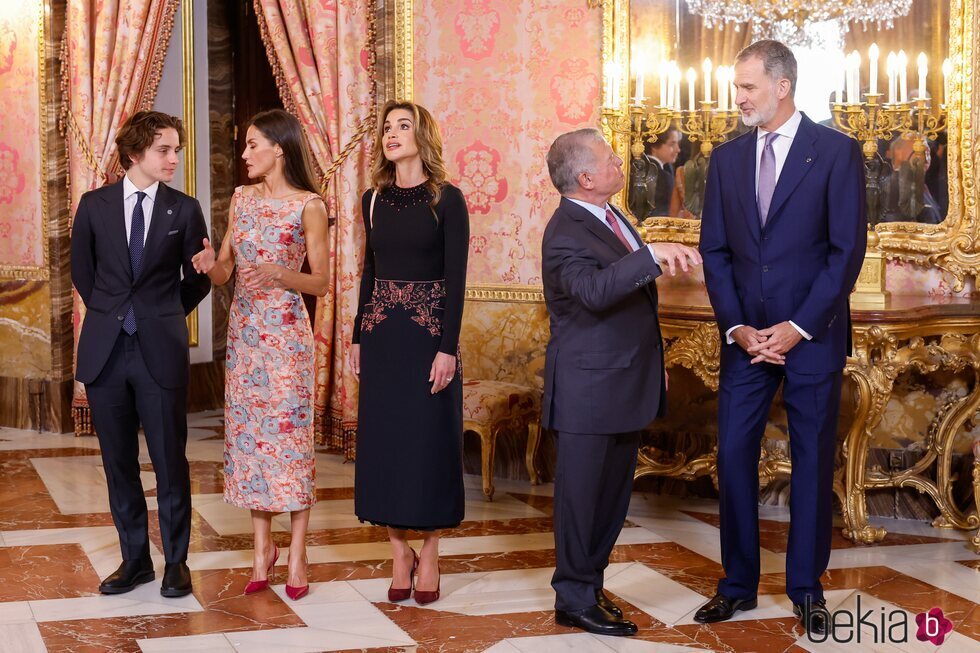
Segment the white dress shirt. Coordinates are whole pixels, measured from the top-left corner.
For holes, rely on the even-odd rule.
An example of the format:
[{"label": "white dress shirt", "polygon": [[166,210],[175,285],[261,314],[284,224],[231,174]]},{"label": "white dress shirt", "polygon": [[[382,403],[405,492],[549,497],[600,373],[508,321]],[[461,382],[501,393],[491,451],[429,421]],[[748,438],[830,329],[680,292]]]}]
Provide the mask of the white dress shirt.
[{"label": "white dress shirt", "polygon": [[[137,198],[136,193],[140,191],[130,179],[127,174],[123,180],[124,209],[126,236],[127,243],[129,243],[132,225],[132,218],[136,203]],[[159,187],[159,181],[152,183],[149,187],[141,190],[146,194],[143,200],[142,204],[144,216],[144,222],[143,243],[145,245],[152,215],[155,197]]]},{"label": "white dress shirt", "polygon": [[[780,135],[772,143],[775,162],[775,179],[777,183],[802,119],[802,114],[797,110],[779,127],[774,132]],[[755,193],[758,197],[759,173],[762,154],[765,147],[765,138],[770,132],[759,127],[756,131],[757,136],[755,182]],[[734,330],[745,325],[739,324],[732,327],[726,331],[727,344],[733,344],[734,340],[731,335]],[[808,341],[813,337],[796,324],[790,320],[791,325]]]},{"label": "white dress shirt", "polygon": [[[569,200],[586,209],[600,221],[603,226],[611,232],[615,233],[607,221],[605,213],[607,209],[611,210],[613,214],[619,222],[621,230],[631,246],[631,251],[635,251],[639,249],[640,245],[634,236],[633,231],[625,222],[624,218],[614,209],[607,203],[605,207],[600,207],[593,204],[569,197]],[[656,263],[659,267],[659,262],[653,250],[651,245],[645,245]]]}]

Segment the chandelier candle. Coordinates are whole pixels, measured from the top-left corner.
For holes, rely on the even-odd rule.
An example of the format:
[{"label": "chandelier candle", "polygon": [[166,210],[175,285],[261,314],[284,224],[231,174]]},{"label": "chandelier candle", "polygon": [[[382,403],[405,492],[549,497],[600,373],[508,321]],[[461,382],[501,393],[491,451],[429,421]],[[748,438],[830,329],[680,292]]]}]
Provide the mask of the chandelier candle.
[{"label": "chandelier candle", "polygon": [[870,71],[869,86],[871,94],[877,94],[878,60],[879,62],[879,49],[876,43],[873,43],[868,50]]}]

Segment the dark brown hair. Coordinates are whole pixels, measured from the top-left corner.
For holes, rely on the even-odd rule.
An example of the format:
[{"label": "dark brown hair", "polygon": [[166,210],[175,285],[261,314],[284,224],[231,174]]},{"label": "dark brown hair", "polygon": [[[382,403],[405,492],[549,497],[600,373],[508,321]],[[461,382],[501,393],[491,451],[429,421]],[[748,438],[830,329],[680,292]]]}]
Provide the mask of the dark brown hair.
[{"label": "dark brown hair", "polygon": [[382,109],[376,130],[371,173],[371,186],[379,192],[395,184],[395,164],[385,158],[383,145],[384,131],[384,122],[392,111],[402,109],[412,114],[416,143],[426,177],[425,185],[432,197],[430,206],[435,207],[439,200],[442,188],[447,183],[448,171],[443,160],[443,142],[438,125],[429,111],[422,106],[410,101],[388,101]]},{"label": "dark brown hair", "polygon": [[284,164],[284,175],[287,181],[292,187],[318,194],[322,191],[316,181],[306,142],[299,121],[292,115],[280,108],[257,113],[249,122],[247,126],[254,126],[270,141],[280,146],[283,152]]},{"label": "dark brown hair", "polygon": [[138,157],[152,145],[157,134],[165,129],[171,128],[177,131],[179,142],[178,149],[184,148],[186,136],[182,122],[179,118],[158,111],[141,111],[132,115],[118,130],[115,141],[117,147],[120,163],[125,170],[129,169],[133,162],[131,157]]}]

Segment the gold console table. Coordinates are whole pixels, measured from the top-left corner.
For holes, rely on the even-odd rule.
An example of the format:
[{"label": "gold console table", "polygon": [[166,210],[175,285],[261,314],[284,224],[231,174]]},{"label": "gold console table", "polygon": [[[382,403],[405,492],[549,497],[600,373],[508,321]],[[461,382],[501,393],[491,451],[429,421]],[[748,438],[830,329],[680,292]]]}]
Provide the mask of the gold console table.
[{"label": "gold console table", "polygon": [[[929,495],[941,512],[932,525],[945,528],[980,529],[978,513],[966,514],[956,506],[952,496],[952,442],[956,434],[980,409],[980,301],[956,298],[934,299],[929,297],[893,295],[884,308],[866,309],[852,308],[854,355],[846,361],[845,375],[852,380],[858,396],[854,416],[842,440],[834,490],[841,503],[844,522],[843,536],[858,542],[870,544],[884,539],[885,529],[869,525],[865,491],[883,488],[911,487]],[[893,473],[866,467],[872,432],[879,423],[896,379],[905,371],[933,372],[940,369],[971,372],[974,386],[965,396],[952,399],[942,406],[925,436],[926,455],[912,467]],[[665,343],[665,365],[689,368],[710,390],[718,390],[720,337],[706,293],[700,288],[685,290],[666,288],[659,291],[661,326]],[[646,446],[640,452],[635,479],[649,474],[690,480],[710,474],[717,482],[716,451],[690,457],[684,452],[670,456]],[[760,461],[760,483],[764,485],[776,476],[790,473],[790,460],[783,458],[765,458]],[[980,463],[976,463],[974,475],[975,494],[980,498]],[[936,463],[935,481],[924,474]],[[980,553],[980,531],[971,542]]]}]

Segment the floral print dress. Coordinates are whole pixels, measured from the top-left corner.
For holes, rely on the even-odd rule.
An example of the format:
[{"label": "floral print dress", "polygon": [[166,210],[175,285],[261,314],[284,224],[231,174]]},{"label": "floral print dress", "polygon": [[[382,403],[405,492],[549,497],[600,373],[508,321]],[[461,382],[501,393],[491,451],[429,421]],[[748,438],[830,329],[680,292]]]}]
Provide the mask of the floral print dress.
[{"label": "floral print dress", "polygon": [[[308,509],[315,503],[315,459],[312,413],[312,397],[314,381],[314,342],[309,317],[300,292],[278,288],[251,290],[237,282],[229,318],[226,361],[225,409],[224,498],[230,504],[249,509],[280,512]],[[234,193],[235,218],[231,227],[237,274],[251,266],[270,262],[299,271],[306,255],[302,216],[306,202],[319,197],[313,193],[296,200],[265,199],[238,187]]]}]

